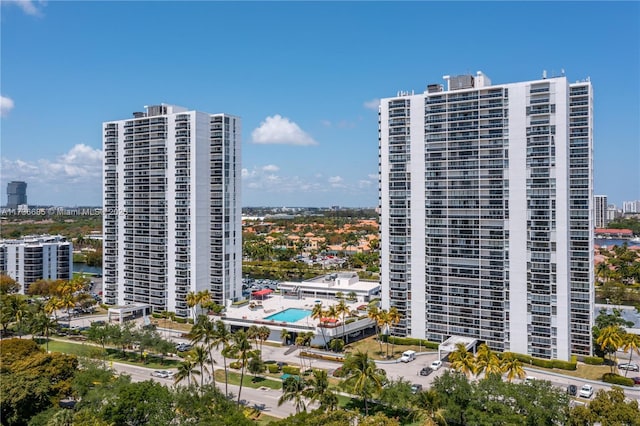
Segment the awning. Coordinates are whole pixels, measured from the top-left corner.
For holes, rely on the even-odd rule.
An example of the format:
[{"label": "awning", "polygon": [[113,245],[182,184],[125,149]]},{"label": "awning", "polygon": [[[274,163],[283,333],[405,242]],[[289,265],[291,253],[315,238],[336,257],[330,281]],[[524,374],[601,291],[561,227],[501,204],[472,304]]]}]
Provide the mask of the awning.
[{"label": "awning", "polygon": [[252,296],[263,296],[269,294],[273,292],[273,290],[269,289],[265,289],[261,290],[252,292]]}]

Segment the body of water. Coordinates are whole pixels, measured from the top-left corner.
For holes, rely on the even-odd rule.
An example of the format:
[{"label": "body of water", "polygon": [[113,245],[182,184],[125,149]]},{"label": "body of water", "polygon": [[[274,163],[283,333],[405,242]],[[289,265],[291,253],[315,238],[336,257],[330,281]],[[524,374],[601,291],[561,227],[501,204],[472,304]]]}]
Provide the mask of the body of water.
[{"label": "body of water", "polygon": [[595,245],[610,247],[615,245],[620,246],[624,245],[625,242],[629,246],[640,246],[640,242],[632,241],[628,239],[613,239],[599,238],[595,238],[594,241]]},{"label": "body of water", "polygon": [[312,311],[302,309],[294,308],[289,308],[285,310],[269,316],[264,318],[266,320],[272,320],[282,322],[294,323],[310,315]]},{"label": "body of water", "polygon": [[82,272],[96,274],[102,275],[102,269],[101,267],[93,266],[89,266],[84,263],[78,263],[74,262],[73,265],[73,272]]}]

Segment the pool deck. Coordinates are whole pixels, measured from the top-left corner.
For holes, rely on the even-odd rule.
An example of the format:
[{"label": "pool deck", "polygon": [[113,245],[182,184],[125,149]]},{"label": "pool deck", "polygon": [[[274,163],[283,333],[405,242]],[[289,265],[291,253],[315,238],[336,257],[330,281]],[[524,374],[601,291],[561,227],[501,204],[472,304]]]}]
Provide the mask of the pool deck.
[{"label": "pool deck", "polygon": [[[339,300],[333,299],[326,299],[309,297],[298,299],[287,298],[278,294],[272,293],[264,298],[264,300],[252,300],[255,304],[255,308],[251,309],[249,304],[237,308],[231,307],[226,310],[226,319],[232,319],[234,318],[238,319],[264,322],[269,320],[264,318],[290,308],[312,310],[318,300],[322,303],[323,309],[327,309],[331,305],[339,304]],[[313,320],[308,316],[298,321],[289,324],[294,324],[308,326],[316,326],[319,320]],[[345,300],[347,306],[353,311],[359,306],[368,304],[361,300],[350,302]]]}]

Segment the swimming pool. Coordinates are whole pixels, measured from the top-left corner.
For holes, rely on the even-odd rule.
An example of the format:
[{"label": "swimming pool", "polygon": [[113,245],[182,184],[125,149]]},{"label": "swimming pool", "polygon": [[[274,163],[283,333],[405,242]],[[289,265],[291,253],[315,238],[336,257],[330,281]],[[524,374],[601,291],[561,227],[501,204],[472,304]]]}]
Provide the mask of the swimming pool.
[{"label": "swimming pool", "polygon": [[282,322],[286,322],[293,323],[298,321],[310,315],[311,311],[303,309],[293,308],[289,308],[285,310],[269,316],[264,318],[266,320],[270,320]]}]

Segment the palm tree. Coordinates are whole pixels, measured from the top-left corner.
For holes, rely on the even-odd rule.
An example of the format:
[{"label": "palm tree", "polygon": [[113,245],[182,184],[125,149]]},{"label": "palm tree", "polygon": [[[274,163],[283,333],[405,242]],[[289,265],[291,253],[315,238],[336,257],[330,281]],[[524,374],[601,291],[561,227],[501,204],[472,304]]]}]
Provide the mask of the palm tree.
[{"label": "palm tree", "polygon": [[200,387],[202,388],[204,385],[203,380],[204,382],[204,377],[205,373],[210,374],[209,370],[205,364],[210,364],[210,360],[208,359],[208,355],[207,351],[204,347],[200,346],[195,346],[191,352],[191,355],[194,363],[200,367],[201,379]]},{"label": "palm tree", "polygon": [[383,376],[376,367],[375,362],[365,353],[358,351],[346,357],[343,367],[343,370],[347,378],[343,381],[343,385],[359,396],[363,398],[365,409],[365,415],[368,415],[368,400],[372,395],[372,391],[379,392],[382,388],[382,384]]},{"label": "palm tree", "polygon": [[526,373],[522,366],[522,362],[518,359],[517,359],[513,353],[508,352],[504,353],[501,361],[501,365],[502,371],[507,374],[507,381],[510,382],[516,377],[521,379],[525,377]]},{"label": "palm tree", "polygon": [[278,400],[278,406],[281,406],[285,402],[293,400],[297,414],[303,411],[306,412],[306,404],[303,395],[306,385],[303,378],[299,376],[290,376],[285,379],[283,383],[283,393]]},{"label": "palm tree", "polygon": [[258,330],[258,337],[260,341],[260,350],[262,353],[263,343],[270,337],[271,333],[271,330],[266,326],[260,326]]},{"label": "palm tree", "polygon": [[319,408],[323,411],[332,411],[336,409],[338,404],[338,400],[336,395],[329,387],[327,371],[317,369],[313,371],[313,377],[307,382],[307,386],[303,391],[303,395],[312,402],[316,401],[320,404]]},{"label": "palm tree", "polygon": [[350,313],[350,310],[344,299],[340,299],[339,303],[336,306],[336,314],[340,316],[341,315],[342,316],[342,320],[343,336],[345,340],[345,343],[348,343],[348,340],[346,332],[346,315]]},{"label": "palm tree", "polygon": [[[388,318],[390,327],[393,327],[397,325],[401,320],[402,316],[398,311],[396,307],[391,307],[389,310],[388,314]],[[392,358],[394,353],[395,347],[395,339],[393,339],[392,344]]]},{"label": "palm tree", "polygon": [[[619,325],[611,325],[600,330],[600,333],[596,340],[597,343],[605,353],[609,353],[610,359],[613,363],[611,367],[611,372],[613,373],[616,362],[615,361],[616,357],[615,355],[617,351],[622,345],[624,340],[623,339],[624,330]],[[611,357],[613,353],[613,360]]]},{"label": "palm tree", "polygon": [[457,343],[454,351],[450,353],[449,358],[451,363],[451,367],[455,370],[464,373],[468,377],[474,374],[476,370],[475,359],[473,355],[469,352],[468,352],[464,343]]},{"label": "palm tree", "polygon": [[374,322],[376,330],[376,335],[378,336],[378,340],[380,347],[380,354],[382,354],[382,343],[380,334],[379,319],[380,315],[380,311],[377,306],[371,305],[368,308],[367,314],[369,319],[370,319]]},{"label": "palm tree", "polygon": [[325,348],[327,347],[327,343],[325,335],[324,328],[322,323],[322,319],[325,313],[323,309],[322,303],[318,303],[313,306],[313,307],[311,315],[311,318],[319,321],[320,328],[321,330]]},{"label": "palm tree", "polygon": [[291,337],[291,333],[286,329],[282,329],[281,331],[280,338],[285,346]]},{"label": "palm tree", "polygon": [[442,406],[441,398],[437,392],[432,389],[426,391],[420,392],[415,396],[415,400],[413,404],[414,412],[412,413],[412,417],[418,420],[424,419],[424,426],[431,426],[446,425],[445,410]]},{"label": "palm tree", "polygon": [[[199,315],[195,324],[192,328],[189,336],[193,344],[200,342],[203,344],[209,355],[209,363],[212,367],[215,362],[212,356],[213,343],[216,335],[216,331],[214,323],[210,321],[206,315]],[[215,375],[212,373],[212,379],[215,386]]]},{"label": "palm tree", "polygon": [[195,322],[196,316],[196,306],[198,303],[198,296],[194,291],[193,293],[192,291],[187,293],[185,301],[190,309],[193,309],[194,320]]},{"label": "palm tree", "polygon": [[233,334],[233,343],[231,346],[231,350],[235,357],[241,364],[241,377],[239,390],[237,402],[240,404],[243,381],[244,375],[246,368],[247,363],[249,359],[252,355],[252,347],[246,332],[241,330]]},{"label": "palm tree", "polygon": [[46,342],[46,349],[48,353],[49,336],[50,332],[54,329],[57,324],[56,320],[52,320],[46,312],[40,310],[33,318],[31,324],[31,332],[35,334],[36,333],[41,333],[45,336]]},{"label": "palm tree", "polygon": [[232,336],[231,332],[227,329],[225,324],[220,320],[215,321],[215,330],[213,336],[212,345],[218,350],[222,346],[221,354],[223,358],[225,377],[225,395],[228,395],[228,377],[227,360],[228,349],[230,348],[230,344],[232,340]]},{"label": "palm tree", "polygon": [[174,383],[178,383],[187,378],[187,384],[197,384],[197,379],[195,379],[195,376],[201,373],[196,369],[197,363],[193,361],[191,357],[189,356],[178,366],[178,370],[174,377]]},{"label": "palm tree", "polygon": [[501,376],[503,372],[500,361],[496,353],[491,350],[486,344],[480,345],[476,354],[475,360],[476,374],[485,373],[485,377],[488,377],[492,375],[496,375]]},{"label": "palm tree", "polygon": [[[640,336],[632,333],[628,333],[624,335],[623,344],[623,349],[626,354],[628,350],[630,354],[629,359],[629,363],[631,363],[632,356],[634,352],[640,356]],[[627,368],[625,371],[625,378],[627,375],[629,370]]]},{"label": "palm tree", "polygon": [[259,332],[259,327],[256,325],[251,325],[246,332],[247,336],[248,339],[256,341],[255,342],[256,347],[258,346]]}]

